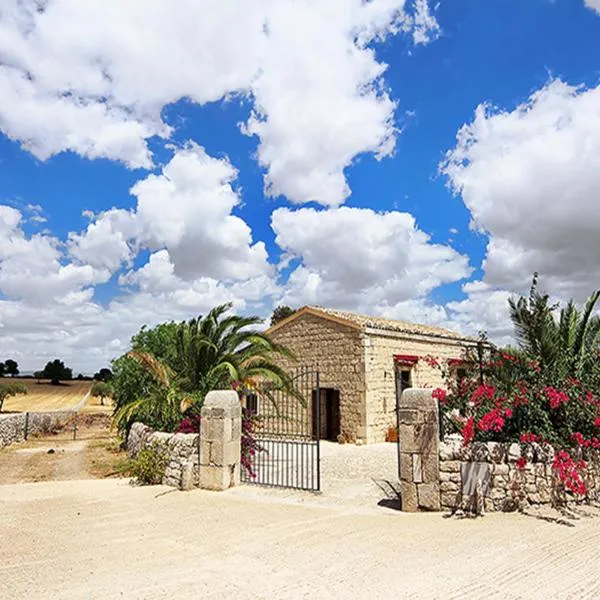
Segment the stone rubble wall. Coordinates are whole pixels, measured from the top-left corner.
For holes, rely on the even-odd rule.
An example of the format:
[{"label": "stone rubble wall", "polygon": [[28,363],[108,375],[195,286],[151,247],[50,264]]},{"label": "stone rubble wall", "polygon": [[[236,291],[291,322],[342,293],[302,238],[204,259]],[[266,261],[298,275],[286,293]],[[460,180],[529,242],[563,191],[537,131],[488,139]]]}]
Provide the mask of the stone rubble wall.
[{"label": "stone rubble wall", "polygon": [[429,355],[441,359],[460,359],[464,357],[465,349],[464,343],[459,340],[437,338],[406,334],[390,331],[379,330],[364,335],[364,344],[366,375],[366,393],[367,435],[369,443],[385,442],[388,429],[396,426],[395,408],[396,404],[396,378],[394,355],[410,355],[419,357],[418,362],[410,368],[411,374],[411,384],[413,388],[436,388],[444,385],[440,370],[431,366],[422,358]]},{"label": "stone rubble wall", "polygon": [[[468,448],[464,448],[460,436],[449,436],[439,447],[440,493],[442,509],[456,510],[471,500],[462,497],[462,474],[470,463],[488,464],[491,475],[484,505],[486,511],[513,510],[524,504],[536,505],[551,504],[555,498],[557,481],[552,465],[554,458],[554,451],[551,446],[534,444],[527,447],[524,454],[527,464],[524,469],[517,469],[516,462],[522,455],[521,444],[503,444],[495,442],[477,443]],[[600,499],[600,455],[597,453],[589,458],[585,480],[589,498]]]},{"label": "stone rubble wall", "polygon": [[156,445],[167,454],[168,460],[161,484],[182,489],[188,489],[199,486],[199,434],[191,434],[156,432],[151,428],[141,423],[134,423],[129,432],[126,443],[127,451],[132,458],[136,457],[142,448]]},{"label": "stone rubble wall", "polygon": [[50,412],[9,413],[5,414],[0,414],[0,449],[5,447],[11,444],[25,441],[26,429],[28,436],[46,433],[50,433],[64,426],[71,419],[77,414],[72,411],[54,411]]}]

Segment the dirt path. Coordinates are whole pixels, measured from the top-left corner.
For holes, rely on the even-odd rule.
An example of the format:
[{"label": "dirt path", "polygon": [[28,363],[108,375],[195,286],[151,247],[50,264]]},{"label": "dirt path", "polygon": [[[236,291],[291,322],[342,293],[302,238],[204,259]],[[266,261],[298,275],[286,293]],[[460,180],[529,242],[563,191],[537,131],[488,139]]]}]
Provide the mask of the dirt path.
[{"label": "dirt path", "polygon": [[341,508],[270,502],[223,493],[171,491],[164,487],[136,488],[121,480],[95,480],[0,486],[0,539],[10,541],[0,544],[0,597],[15,599],[148,599],[180,598],[293,599],[371,598],[466,599],[597,599],[600,595],[600,565],[596,557],[600,542],[600,518],[582,518],[575,527],[565,527],[518,515],[493,514],[477,520],[444,519],[440,514],[408,515],[392,511],[374,514]]},{"label": "dirt path", "polygon": [[21,483],[45,481],[74,480],[101,477],[116,471],[120,462],[125,458],[117,452],[118,442],[114,434],[109,431],[107,419],[90,415],[80,418],[76,434],[77,439],[73,441],[73,429],[69,427],[57,434],[30,438],[27,442],[12,445],[0,450],[0,484]]}]

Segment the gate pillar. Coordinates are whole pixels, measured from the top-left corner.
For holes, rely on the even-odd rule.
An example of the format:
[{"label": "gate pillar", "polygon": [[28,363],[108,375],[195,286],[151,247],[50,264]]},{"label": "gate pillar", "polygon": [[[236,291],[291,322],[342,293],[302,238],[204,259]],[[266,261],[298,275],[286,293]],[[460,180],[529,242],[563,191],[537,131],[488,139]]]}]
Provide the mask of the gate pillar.
[{"label": "gate pillar", "polygon": [[204,489],[221,491],[238,484],[240,475],[241,439],[241,407],[237,392],[233,391],[212,391],[207,394],[201,412],[199,486]]},{"label": "gate pillar", "polygon": [[398,415],[398,435],[400,470],[400,479],[402,511],[414,512],[420,510],[440,510],[439,455],[439,436],[438,403],[432,396],[432,390],[411,388],[403,391],[400,397]]}]

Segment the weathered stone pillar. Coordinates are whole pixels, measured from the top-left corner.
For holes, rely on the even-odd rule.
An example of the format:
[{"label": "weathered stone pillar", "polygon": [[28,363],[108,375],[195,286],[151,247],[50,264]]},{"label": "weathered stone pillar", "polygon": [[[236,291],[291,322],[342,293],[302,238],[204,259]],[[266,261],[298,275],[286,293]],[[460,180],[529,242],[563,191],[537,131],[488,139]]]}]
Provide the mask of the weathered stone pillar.
[{"label": "weathered stone pillar", "polygon": [[212,391],[207,394],[201,413],[199,485],[204,489],[223,491],[239,483],[241,450],[241,408],[238,396],[235,391]]},{"label": "weathered stone pillar", "polygon": [[438,402],[432,397],[432,389],[413,389],[403,390],[399,404],[399,423],[400,465],[402,510],[410,512],[421,510],[440,510],[439,455],[439,437]]}]

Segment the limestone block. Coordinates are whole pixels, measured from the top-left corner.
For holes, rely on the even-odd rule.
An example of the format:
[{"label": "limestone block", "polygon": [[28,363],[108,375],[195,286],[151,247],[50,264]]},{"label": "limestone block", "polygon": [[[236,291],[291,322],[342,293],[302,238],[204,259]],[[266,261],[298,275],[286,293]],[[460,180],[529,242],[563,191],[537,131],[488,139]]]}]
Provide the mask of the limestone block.
[{"label": "limestone block", "polygon": [[211,460],[211,450],[212,442],[201,441],[200,453],[200,464],[209,465]]},{"label": "limestone block", "polygon": [[494,475],[508,475],[509,473],[509,466],[506,464],[494,464],[492,468],[492,471]]},{"label": "limestone block", "polygon": [[401,496],[402,510],[406,512],[417,512],[419,507],[417,493],[417,485],[412,483],[401,481],[400,484]]},{"label": "limestone block", "polygon": [[438,481],[440,472],[439,464],[439,460],[438,453],[433,453],[431,454],[425,454],[421,455],[422,468],[423,478],[423,482],[428,483],[433,483]]},{"label": "limestone block", "polygon": [[414,424],[423,422],[423,417],[421,412],[417,410],[409,409],[398,409],[398,418],[400,423],[405,424]]},{"label": "limestone block", "polygon": [[513,443],[509,445],[508,450],[508,459],[511,461],[515,461],[519,458],[521,457],[521,448],[519,444],[517,443]]},{"label": "limestone block", "polygon": [[237,442],[231,441],[224,442],[223,444],[215,443],[211,443],[210,456],[210,464],[218,466],[227,466],[234,465],[240,461],[241,451],[241,443],[239,438]]},{"label": "limestone block", "polygon": [[426,510],[436,511],[441,509],[440,500],[440,491],[438,483],[423,483],[417,485],[418,500],[419,508]]},{"label": "limestone block", "polygon": [[459,492],[459,485],[455,483],[447,481],[440,483],[440,491],[443,493],[447,492],[451,492],[455,494]]},{"label": "limestone block", "polygon": [[459,506],[461,501],[461,496],[460,492],[442,492],[440,498],[442,507],[450,509],[453,509]]},{"label": "limestone block", "polygon": [[436,429],[429,424],[419,424],[413,425],[399,424],[399,440],[401,451],[409,453],[429,453],[438,452],[438,441]]},{"label": "limestone block", "polygon": [[412,454],[402,453],[400,455],[400,475],[402,480],[407,481],[411,481],[412,475]]},{"label": "limestone block", "polygon": [[204,410],[203,408],[201,426],[201,437],[203,441],[218,442],[227,441],[231,441],[233,432],[232,419],[212,419],[204,416]]},{"label": "limestone block", "polygon": [[461,461],[441,461],[439,465],[440,472],[460,473],[461,467]]},{"label": "limestone block", "polygon": [[199,472],[200,488],[217,491],[222,491],[232,486],[232,476],[231,469],[227,467],[222,467],[210,465],[200,465]]}]

